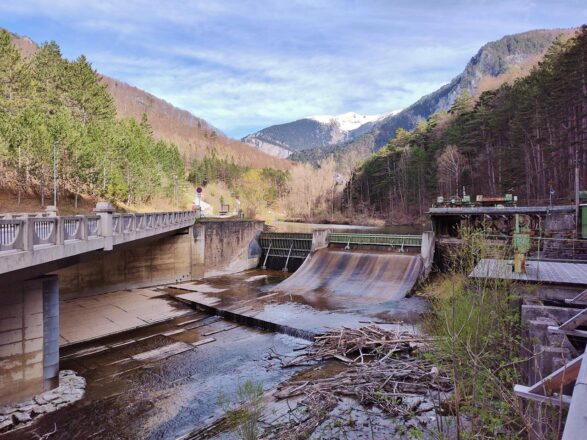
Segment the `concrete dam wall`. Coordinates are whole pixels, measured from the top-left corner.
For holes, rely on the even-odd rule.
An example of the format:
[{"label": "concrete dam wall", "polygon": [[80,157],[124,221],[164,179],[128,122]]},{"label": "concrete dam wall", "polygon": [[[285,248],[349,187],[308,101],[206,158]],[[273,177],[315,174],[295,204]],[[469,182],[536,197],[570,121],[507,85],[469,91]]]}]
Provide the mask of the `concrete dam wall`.
[{"label": "concrete dam wall", "polygon": [[308,295],[328,295],[338,300],[342,299],[348,302],[367,303],[380,303],[403,299],[415,285],[420,277],[423,267],[423,261],[420,255],[416,254],[354,250],[342,250],[327,248],[317,251],[309,257],[299,269],[289,278],[277,286],[276,290],[293,294]]}]

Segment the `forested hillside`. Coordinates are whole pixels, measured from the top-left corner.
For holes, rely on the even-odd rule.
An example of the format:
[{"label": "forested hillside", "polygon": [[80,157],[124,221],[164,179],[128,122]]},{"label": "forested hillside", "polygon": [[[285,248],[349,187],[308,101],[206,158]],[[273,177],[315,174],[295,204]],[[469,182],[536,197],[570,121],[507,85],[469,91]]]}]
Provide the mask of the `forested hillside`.
[{"label": "forested hillside", "polygon": [[583,26],[573,39],[555,41],[544,58],[527,76],[493,90],[482,93],[477,100],[465,94],[458,98],[449,111],[437,113],[410,132],[400,129],[391,141],[356,170],[346,189],[345,200],[347,206],[353,210],[367,209],[391,217],[397,221],[408,221],[422,215],[437,195],[452,196],[465,187],[469,194],[497,195],[512,191],[524,203],[543,203],[548,200],[550,188],[554,189],[556,199],[568,202],[574,195],[574,168],[578,163],[582,185],[587,187],[587,27]]},{"label": "forested hillside", "polygon": [[184,163],[175,145],[153,139],[149,124],[131,119],[117,119],[112,97],[84,56],[70,62],[62,57],[56,43],[46,43],[38,51],[25,58],[12,43],[10,34],[0,30],[0,170],[2,177],[0,184],[3,191],[11,190],[17,193],[19,199],[24,193],[34,191],[42,200],[50,193],[48,189],[53,175],[53,158],[55,153],[58,170],[60,194],[91,195],[133,203],[140,203],[154,196],[176,197],[185,181]]},{"label": "forested hillside", "polygon": [[76,209],[79,199],[103,199],[136,207],[147,204],[164,208],[189,206],[194,186],[207,183],[211,186],[203,198],[218,209],[221,201],[234,204],[230,196],[240,193],[249,216],[272,205],[288,192],[287,180],[290,163],[264,154],[245,144],[228,138],[204,121],[144,91],[98,74],[83,55],[73,61],[64,60],[57,44],[53,42],[39,46],[27,38],[14,35],[2,30],[0,34],[0,188],[0,210],[41,209],[52,202],[54,159],[57,165],[59,199]]},{"label": "forested hillside", "polygon": [[[118,118],[134,118],[141,121],[144,113],[152,129],[153,135],[156,139],[176,144],[184,160],[188,164],[195,159],[199,160],[211,154],[217,155],[242,166],[267,167],[285,170],[291,167],[290,162],[278,159],[270,155],[265,154],[239,141],[229,138],[206,121],[155,96],[145,91],[105,75],[99,74],[99,78],[106,86],[112,97]],[[22,56],[28,59],[33,56],[39,50],[39,46],[27,37],[10,34],[14,45],[18,48]]]},{"label": "forested hillside", "polygon": [[146,114],[155,138],[171,142],[177,146],[185,162],[189,164],[194,160],[198,161],[213,154],[238,165],[260,168],[266,167],[275,169],[286,170],[291,167],[291,163],[264,153],[242,142],[229,138],[206,121],[193,115],[188,111],[180,109],[161,99],[149,93],[120,81],[101,75],[102,82],[105,83],[113,98],[118,117],[141,119],[142,115]]}]

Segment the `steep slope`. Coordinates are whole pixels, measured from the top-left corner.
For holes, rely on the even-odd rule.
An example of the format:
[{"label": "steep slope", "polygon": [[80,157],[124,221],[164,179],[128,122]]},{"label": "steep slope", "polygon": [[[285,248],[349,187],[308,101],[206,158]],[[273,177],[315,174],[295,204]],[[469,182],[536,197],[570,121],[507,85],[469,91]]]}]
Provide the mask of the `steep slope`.
[{"label": "steep slope", "polygon": [[103,79],[113,97],[118,115],[122,117],[131,117],[140,120],[144,112],[145,113],[156,137],[177,144],[187,163],[195,158],[201,159],[213,150],[220,156],[231,160],[235,163],[243,166],[264,167],[279,169],[289,169],[291,165],[289,162],[265,153],[244,143],[229,138],[217,129],[204,120],[193,115],[188,111],[180,109],[161,99],[147,92],[122,82],[103,75]]},{"label": "steep slope", "polygon": [[382,120],[375,128],[375,141],[374,148],[377,150],[387,143],[395,134],[398,128],[409,130],[413,129],[419,121],[427,119],[431,114],[441,110],[448,110],[458,96],[464,93],[474,96],[478,94],[480,84],[484,78],[495,78],[505,75],[510,71],[517,68],[523,74],[541,58],[536,55],[543,55],[547,49],[560,34],[573,32],[558,29],[553,30],[537,30],[504,37],[500,40],[488,43],[482,47],[466,66],[463,72],[446,85],[434,92],[425,96],[401,112]]},{"label": "steep slope", "polygon": [[394,137],[388,144],[357,167],[346,189],[345,202],[349,207],[368,207],[369,212],[378,212],[397,221],[412,221],[421,217],[436,195],[451,197],[465,189],[469,195],[495,195],[514,193],[521,204],[535,205],[572,203],[575,197],[575,174],[572,170],[577,166],[579,183],[587,181],[587,161],[583,159],[587,150],[587,138],[584,134],[587,123],[587,113],[576,110],[587,108],[585,81],[587,77],[587,26],[583,26],[574,37],[554,46],[530,74],[516,81],[482,93],[473,105],[457,105],[448,113],[434,115],[411,132],[404,132]]},{"label": "steep slope", "polygon": [[351,140],[371,130],[376,123],[390,114],[378,115],[360,115],[356,113],[350,112],[336,116],[326,115],[311,116],[292,122],[271,126],[243,138],[242,141],[267,153],[280,157],[286,157],[295,152],[326,147]]},{"label": "steep slope", "polygon": [[[165,101],[145,91],[105,75],[100,75],[113,98],[118,116],[122,118],[131,117],[140,120],[145,113],[153,131],[155,138],[168,141],[177,145],[186,163],[196,158],[201,159],[213,151],[219,156],[225,158],[243,166],[266,167],[285,170],[292,166],[289,162],[264,153],[242,142],[229,138],[203,119],[195,116],[185,110],[180,109]],[[38,45],[29,38],[10,33],[14,44],[25,57],[31,57],[38,49]]]},{"label": "steep slope", "polygon": [[413,104],[398,113],[392,114],[374,123],[370,131],[349,141],[332,146],[321,147],[314,151],[304,151],[294,154],[290,159],[300,161],[317,161],[332,154],[341,156],[347,152],[364,157],[366,153],[378,150],[392,139],[399,128],[410,130],[436,112],[450,109],[457,97],[465,92],[474,97],[484,90],[494,89],[504,82],[527,75],[537,63],[557,37],[561,35],[568,37],[576,30],[553,29],[555,30],[536,30],[504,37],[499,40],[485,44],[469,62],[462,73],[436,91],[423,97]]}]

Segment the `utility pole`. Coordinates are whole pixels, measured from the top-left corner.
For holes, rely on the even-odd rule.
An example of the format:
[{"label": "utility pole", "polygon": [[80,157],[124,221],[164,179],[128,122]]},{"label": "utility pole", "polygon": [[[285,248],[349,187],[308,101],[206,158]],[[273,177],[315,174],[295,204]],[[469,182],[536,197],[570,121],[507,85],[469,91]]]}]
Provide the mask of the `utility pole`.
[{"label": "utility pole", "polygon": [[57,182],[58,178],[57,173],[57,147],[58,141],[54,141],[53,156],[53,204],[56,209],[57,205]]},{"label": "utility pole", "polygon": [[579,194],[579,168],[578,149],[575,143],[575,207],[576,227],[576,231],[578,231],[580,226],[580,217]]}]

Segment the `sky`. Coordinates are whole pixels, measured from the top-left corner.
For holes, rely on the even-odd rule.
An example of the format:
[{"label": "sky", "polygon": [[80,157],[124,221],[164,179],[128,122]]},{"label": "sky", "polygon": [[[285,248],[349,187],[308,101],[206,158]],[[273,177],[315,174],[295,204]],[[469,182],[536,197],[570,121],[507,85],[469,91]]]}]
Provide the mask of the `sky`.
[{"label": "sky", "polygon": [[61,0],[0,1],[0,26],[40,43],[53,40],[60,45],[63,55],[72,60],[83,53],[99,72],[145,90],[204,119],[230,136],[237,138],[274,124],[289,122],[310,115],[355,112],[362,114],[384,113],[406,107],[458,75],[483,44],[511,34],[534,29],[575,27],[587,22],[587,0],[581,0],[410,0],[341,0],[337,1],[305,0],[266,1],[262,0],[183,1],[179,0],[111,0],[89,1]]}]

